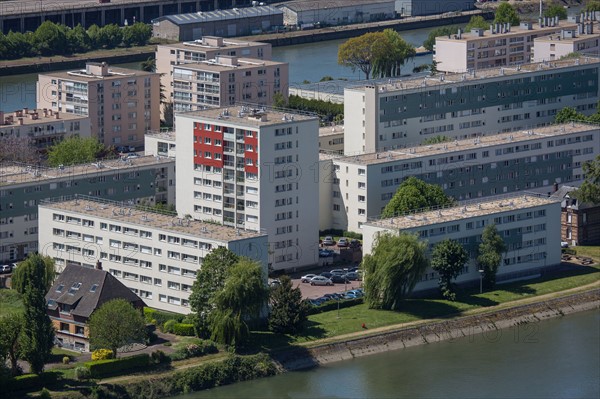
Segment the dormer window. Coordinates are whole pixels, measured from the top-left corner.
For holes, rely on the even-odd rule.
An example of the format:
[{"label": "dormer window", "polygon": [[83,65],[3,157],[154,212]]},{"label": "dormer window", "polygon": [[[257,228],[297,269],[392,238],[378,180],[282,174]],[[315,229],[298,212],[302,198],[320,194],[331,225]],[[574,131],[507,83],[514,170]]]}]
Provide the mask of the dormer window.
[{"label": "dormer window", "polygon": [[94,293],[98,287],[100,285],[96,284],[93,284],[91,288],[90,287],[90,292]]},{"label": "dormer window", "polygon": [[77,282],[73,284],[71,288],[70,288],[68,293],[72,295],[74,295],[75,292],[78,291],[81,286],[81,283],[79,282]]},{"label": "dormer window", "polygon": [[71,306],[66,304],[61,304],[60,311],[60,313],[70,314]]},{"label": "dormer window", "polygon": [[57,294],[58,293],[61,293],[64,287],[63,283],[62,285],[61,283],[56,289]]}]

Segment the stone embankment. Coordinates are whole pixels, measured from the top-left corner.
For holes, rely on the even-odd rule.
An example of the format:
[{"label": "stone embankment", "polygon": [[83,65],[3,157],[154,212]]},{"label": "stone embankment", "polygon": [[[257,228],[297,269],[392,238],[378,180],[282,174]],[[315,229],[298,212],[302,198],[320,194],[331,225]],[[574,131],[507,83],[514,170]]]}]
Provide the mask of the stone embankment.
[{"label": "stone embankment", "polygon": [[324,344],[308,348],[301,348],[272,354],[273,358],[277,361],[284,370],[289,371],[309,368],[333,362],[420,345],[473,336],[475,334],[496,334],[499,330],[527,324],[536,323],[540,321],[586,310],[600,309],[600,289],[592,290],[567,296],[504,309],[494,310],[488,312],[445,320],[421,323],[415,326],[400,328],[368,336],[345,340],[341,342]]}]

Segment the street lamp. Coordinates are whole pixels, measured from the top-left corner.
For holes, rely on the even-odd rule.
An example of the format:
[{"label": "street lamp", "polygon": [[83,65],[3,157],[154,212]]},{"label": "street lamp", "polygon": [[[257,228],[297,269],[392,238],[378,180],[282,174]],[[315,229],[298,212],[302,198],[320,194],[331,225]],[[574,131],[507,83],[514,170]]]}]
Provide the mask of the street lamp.
[{"label": "street lamp", "polygon": [[482,294],[482,283],[484,272],[483,268],[478,270],[480,274],[480,294]]}]

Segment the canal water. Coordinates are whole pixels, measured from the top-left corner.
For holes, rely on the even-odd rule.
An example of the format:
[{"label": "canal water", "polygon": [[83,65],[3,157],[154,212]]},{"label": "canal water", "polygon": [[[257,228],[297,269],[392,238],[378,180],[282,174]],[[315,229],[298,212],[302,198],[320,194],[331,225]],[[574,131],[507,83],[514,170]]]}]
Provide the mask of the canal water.
[{"label": "canal water", "polygon": [[331,398],[544,398],[582,398],[597,399],[600,395],[600,311],[589,311],[546,321],[439,343],[409,348],[332,364],[306,371],[293,372],[269,378],[241,383],[176,397],[177,399],[274,398],[308,399]]},{"label": "canal water", "polygon": [[[290,63],[290,84],[297,84],[307,80],[313,82],[318,81],[325,76],[354,80],[364,78],[364,73],[354,72],[349,68],[337,64],[337,47],[347,39],[343,40],[325,41],[310,44],[280,47],[273,48],[273,59],[279,61]],[[37,73],[20,75],[0,77],[0,110],[11,112],[25,107],[36,108],[36,89]],[[430,29],[420,29],[400,33],[411,45],[420,46],[427,37]],[[402,69],[402,73],[410,73],[415,65],[431,63],[432,55],[418,56],[413,60],[408,62]],[[134,63],[115,64],[115,66],[137,69],[141,69],[141,62]]]}]

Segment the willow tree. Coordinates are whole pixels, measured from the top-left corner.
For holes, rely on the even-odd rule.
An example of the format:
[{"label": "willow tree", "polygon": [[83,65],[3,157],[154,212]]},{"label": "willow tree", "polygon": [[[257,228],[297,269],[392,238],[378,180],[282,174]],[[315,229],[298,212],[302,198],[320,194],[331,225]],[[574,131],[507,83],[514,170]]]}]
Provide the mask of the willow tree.
[{"label": "willow tree", "polygon": [[427,246],[425,242],[420,242],[415,235],[400,233],[399,235],[383,234],[378,237],[372,253],[364,257],[362,265],[365,275],[364,285],[365,289],[365,298],[370,308],[393,310],[399,309],[402,300],[410,294],[426,269],[428,262],[425,252]]}]

